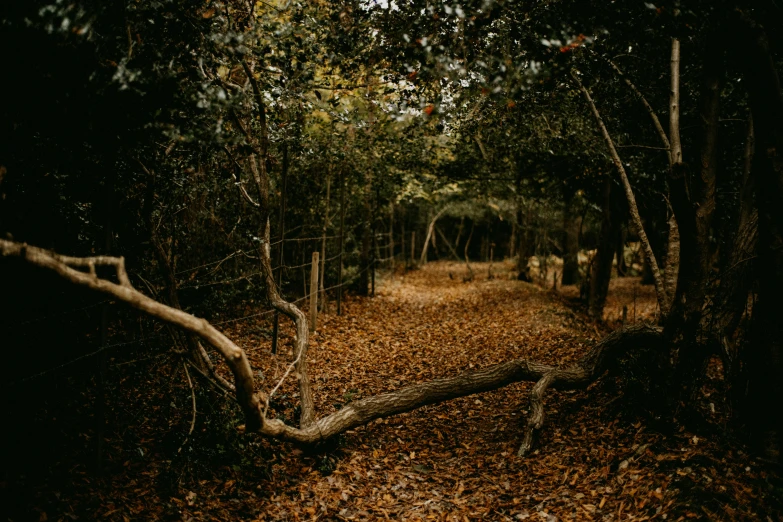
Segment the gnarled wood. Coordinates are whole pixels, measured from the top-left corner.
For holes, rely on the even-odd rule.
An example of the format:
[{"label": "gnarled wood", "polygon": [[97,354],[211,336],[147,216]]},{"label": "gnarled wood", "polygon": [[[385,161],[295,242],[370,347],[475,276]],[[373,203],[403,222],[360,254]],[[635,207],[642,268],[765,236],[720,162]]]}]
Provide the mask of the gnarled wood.
[{"label": "gnarled wood", "polygon": [[[243,410],[249,428],[255,430],[262,429],[261,403],[263,399],[263,394],[255,395],[254,390],[253,374],[245,352],[208,322],[185,312],[158,302],[146,296],[132,287],[124,267],[124,259],[104,256],[78,258],[60,255],[40,248],[6,240],[0,240],[0,254],[4,257],[14,257],[22,259],[31,264],[54,272],[70,282],[108,295],[145,313],[200,337],[212,345],[223,357],[234,376],[237,401]],[[119,284],[99,278],[95,270],[95,266],[110,266],[115,268]],[[75,268],[88,268],[89,272],[80,271]]]},{"label": "gnarled wood", "polygon": [[598,343],[574,364],[566,368],[553,368],[544,372],[531,391],[530,402],[530,412],[522,443],[517,456],[526,456],[532,448],[536,432],[542,427],[544,418],[543,399],[545,391],[551,387],[559,389],[571,389],[584,388],[598,378],[608,369],[611,362],[617,359],[620,353],[629,349],[650,348],[663,348],[662,329],[649,325],[637,325],[617,330]]}]

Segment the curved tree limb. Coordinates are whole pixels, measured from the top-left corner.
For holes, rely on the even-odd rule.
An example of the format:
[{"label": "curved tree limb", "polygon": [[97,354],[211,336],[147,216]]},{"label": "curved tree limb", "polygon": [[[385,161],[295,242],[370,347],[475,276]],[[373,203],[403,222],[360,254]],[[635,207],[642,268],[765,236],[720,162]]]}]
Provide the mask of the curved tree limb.
[{"label": "curved tree limb", "polygon": [[657,299],[662,315],[666,316],[669,310],[663,277],[646,233],[639,213],[634,194],[622,162],[600,114],[589,92],[580,81],[576,73],[572,71],[571,76],[575,83],[579,87],[592,111],[607,145],[612,159],[619,174],[624,188],[634,226],[642,244],[644,253],[653,274],[654,278]]},{"label": "curved tree limb", "polygon": [[636,86],[625,74],[614,61],[607,57],[590,49],[589,50],[592,54],[601,58],[609,64],[615,71],[619,77],[623,80],[636,96],[642,104],[650,117],[658,135],[663,143],[663,149],[659,150],[665,150],[671,163],[671,146],[669,140],[655,111],[644,96]]},{"label": "curved tree limb", "polygon": [[241,64],[253,88],[258,116],[260,133],[258,141],[258,160],[255,154],[249,154],[250,166],[258,193],[258,207],[262,226],[261,236],[260,261],[261,269],[265,282],[267,298],[274,309],[290,318],[295,324],[296,334],[293,358],[299,383],[301,407],[300,425],[303,429],[313,423],[315,416],[315,411],[307,366],[307,351],[309,343],[309,327],[306,316],[299,308],[283,299],[280,294],[273,275],[271,260],[271,237],[269,217],[269,177],[266,165],[269,144],[264,97],[259,84],[247,62],[243,60]]},{"label": "curved tree limb", "polygon": [[182,449],[185,445],[192,434],[194,430],[196,421],[197,411],[197,405],[196,400],[195,391],[188,369],[188,362],[183,362],[182,364],[187,380],[191,392],[192,406],[192,416],[190,425],[188,433],[184,440],[177,450],[177,453],[180,453]]},{"label": "curved tree limb", "polygon": [[[151,316],[180,327],[208,341],[221,354],[234,375],[237,400],[245,415],[248,431],[283,440],[301,443],[316,443],[372,421],[456,398],[498,389],[514,382],[537,381],[531,394],[531,415],[519,455],[525,455],[532,445],[534,434],[543,424],[543,393],[550,387],[569,389],[584,387],[602,375],[619,354],[633,345],[658,343],[662,340],[661,330],[652,326],[640,325],[616,331],[598,344],[573,365],[561,369],[537,362],[520,359],[498,364],[482,369],[414,385],[354,402],[331,415],[315,420],[308,380],[300,377],[300,389],[305,391],[302,397],[302,410],[307,407],[310,417],[303,415],[300,428],[291,427],[279,420],[265,418],[261,405],[269,402],[264,393],[254,393],[252,370],[244,351],[206,321],[185,312],[157,302],[134,289],[128,281],[123,258],[104,257],[76,258],[61,256],[43,249],[0,239],[0,256],[20,258],[36,266],[53,271],[72,283],[107,294]],[[296,370],[306,376],[306,359],[307,323],[303,313],[290,303],[280,300],[276,303],[284,314],[293,316],[298,329]],[[97,278],[94,269],[96,265],[115,267],[120,284]],[[271,270],[266,270],[267,283],[273,283]],[[261,262],[269,268],[269,255],[264,255]],[[89,274],[73,267],[89,267]],[[267,241],[263,247],[268,251]]]},{"label": "curved tree limb", "polygon": [[598,343],[574,364],[566,368],[553,368],[543,373],[532,389],[530,400],[530,412],[522,443],[518,452],[518,456],[526,456],[532,448],[536,432],[542,427],[544,418],[543,401],[544,392],[549,388],[568,389],[584,388],[602,375],[617,358],[621,352],[631,348],[638,349],[639,345],[655,346],[663,344],[662,329],[647,325],[637,325],[616,330]]},{"label": "curved tree limb", "polygon": [[307,353],[309,342],[309,325],[306,315],[297,306],[284,300],[280,295],[275,283],[271,263],[269,224],[268,220],[265,227],[264,243],[261,249],[261,266],[267,292],[267,296],[272,306],[279,312],[283,314],[293,321],[296,329],[296,335],[294,343],[294,362],[299,385],[301,406],[300,425],[303,429],[309,426],[315,421],[315,410],[309,378],[307,359]]},{"label": "curved tree limb", "polygon": [[[251,429],[258,430],[262,428],[261,403],[254,391],[253,374],[245,352],[208,322],[185,312],[158,302],[148,297],[132,287],[125,270],[124,258],[101,256],[82,258],[64,256],[39,248],[20,243],[0,239],[0,256],[20,258],[31,264],[54,272],[72,283],[92,289],[108,295],[162,321],[178,326],[210,343],[222,356],[234,375],[237,400],[245,415],[247,424]],[[95,266],[109,266],[114,267],[119,284],[98,278],[95,270]],[[85,267],[89,268],[89,273],[75,269]]]},{"label": "curved tree limb", "polygon": [[429,243],[434,231],[434,228],[437,221],[442,215],[449,207],[449,205],[445,205],[440,211],[439,210],[429,223],[427,235],[425,239],[424,244],[420,258],[420,265],[424,264],[426,259],[428,248]]}]

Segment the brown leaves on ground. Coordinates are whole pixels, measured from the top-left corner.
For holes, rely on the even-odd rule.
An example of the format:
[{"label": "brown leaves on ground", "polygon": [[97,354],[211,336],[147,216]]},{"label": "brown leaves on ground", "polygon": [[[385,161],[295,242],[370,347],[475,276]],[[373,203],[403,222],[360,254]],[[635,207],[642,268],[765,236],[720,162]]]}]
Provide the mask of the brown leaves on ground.
[{"label": "brown leaves on ground", "polygon": [[[68,501],[72,513],[82,513],[87,502],[95,506],[94,516],[112,520],[169,518],[187,520],[531,520],[755,520],[778,516],[780,506],[772,489],[778,479],[736,447],[720,439],[717,429],[697,434],[674,427],[668,436],[654,429],[626,400],[612,378],[605,378],[582,392],[549,392],[545,400],[546,418],[537,450],[525,460],[515,457],[527,413],[530,383],[515,384],[501,390],[463,398],[375,422],[352,431],[314,452],[250,435],[225,444],[243,444],[235,459],[243,464],[202,466],[186,459],[167,489],[161,486],[164,475],[172,473],[171,454],[154,445],[154,433],[147,433],[149,459],[129,466],[103,482],[81,483]],[[571,363],[605,332],[549,290],[517,281],[494,265],[495,279],[486,280],[487,267],[476,263],[476,280],[462,284],[463,264],[437,263],[384,282],[376,298],[348,298],[342,316],[322,315],[319,330],[311,342],[309,362],[318,416],[326,415],[358,398],[516,358],[528,358],[559,365]],[[249,340],[251,331],[268,326],[244,322],[226,332],[250,352],[253,367],[264,371],[268,391],[289,363],[292,330],[286,325],[281,355],[270,356],[268,340]],[[295,422],[296,380],[292,375],[278,393],[271,413]],[[606,316],[611,321],[632,294],[637,280],[614,280]],[[637,317],[650,317],[656,305],[652,292],[637,288]],[[198,433],[209,433],[215,426],[200,426]]]}]

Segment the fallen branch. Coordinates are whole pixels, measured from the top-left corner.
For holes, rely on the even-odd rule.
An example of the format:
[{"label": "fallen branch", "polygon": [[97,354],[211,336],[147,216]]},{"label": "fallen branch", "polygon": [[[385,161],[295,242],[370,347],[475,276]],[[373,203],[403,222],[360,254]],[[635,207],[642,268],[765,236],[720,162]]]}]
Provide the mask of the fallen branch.
[{"label": "fallen branch", "polygon": [[621,352],[632,346],[638,350],[640,345],[662,345],[662,330],[648,325],[637,325],[616,330],[597,344],[575,364],[567,368],[552,368],[541,376],[531,391],[530,404],[531,408],[522,444],[518,452],[518,456],[526,456],[532,448],[536,432],[542,427],[544,418],[543,400],[544,392],[550,387],[561,389],[572,389],[585,387],[600,377],[618,357]]},{"label": "fallen branch", "polygon": [[538,381],[531,394],[531,416],[519,455],[525,456],[532,446],[535,433],[543,424],[543,393],[549,386],[559,389],[573,389],[584,388],[603,374],[622,351],[647,344],[658,344],[662,342],[661,329],[648,325],[638,325],[616,331],[597,344],[575,364],[565,369],[561,369],[537,362],[519,359],[451,377],[438,379],[352,402],[335,413],[320,419],[308,428],[298,429],[285,425],[282,421],[267,419],[260,433],[289,441],[303,443],[315,443],[378,419],[414,410],[421,407],[483,392],[495,390],[516,382],[527,381]]},{"label": "fallen branch", "polygon": [[[501,388],[515,382],[536,381],[531,394],[531,414],[519,453],[526,456],[532,446],[535,433],[543,424],[543,396],[547,388],[568,389],[583,388],[601,376],[622,351],[642,345],[659,345],[662,340],[661,329],[652,326],[638,325],[616,331],[594,346],[576,363],[566,368],[555,367],[538,362],[519,359],[451,377],[442,378],[352,402],[337,412],[317,420],[304,418],[305,407],[313,416],[312,395],[306,375],[307,321],[302,312],[292,304],[279,300],[275,303],[283,313],[292,315],[297,327],[295,359],[292,365],[299,373],[303,415],[299,429],[289,426],[277,419],[266,419],[261,406],[267,404],[267,397],[261,392],[255,393],[252,371],[245,352],[205,320],[153,300],[134,289],[127,278],[123,258],[100,257],[76,258],[61,256],[43,249],[0,239],[0,256],[20,258],[36,266],[56,272],[68,281],[109,295],[151,316],[195,334],[211,344],[223,357],[234,376],[237,401],[246,415],[246,430],[283,440],[309,444],[319,442],[374,420],[413,410],[424,406]],[[115,267],[120,284],[98,278],[95,269],[96,264]],[[266,269],[267,284],[273,284],[267,241],[262,261]],[[89,267],[89,274],[73,267]]]},{"label": "fallen branch", "polygon": [[[72,283],[92,289],[108,295],[168,324],[172,324],[200,337],[213,346],[222,356],[234,375],[236,397],[245,415],[248,426],[254,429],[260,429],[262,423],[261,402],[254,392],[254,385],[252,371],[245,352],[208,322],[185,312],[153,300],[132,287],[125,270],[124,258],[101,256],[82,258],[63,256],[40,248],[6,240],[0,240],[0,256],[20,258],[31,264],[54,272]],[[98,277],[95,270],[96,266],[109,266],[114,267],[119,284]],[[88,267],[89,273],[75,269]]]}]

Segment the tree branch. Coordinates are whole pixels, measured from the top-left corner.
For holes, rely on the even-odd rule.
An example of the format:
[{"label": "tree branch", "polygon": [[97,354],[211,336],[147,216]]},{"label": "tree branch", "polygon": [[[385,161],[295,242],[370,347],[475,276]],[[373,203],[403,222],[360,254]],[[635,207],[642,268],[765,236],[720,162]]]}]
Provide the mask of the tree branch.
[{"label": "tree branch", "polygon": [[[0,239],[0,257],[16,257],[41,268],[53,271],[68,281],[109,295],[151,316],[180,327],[208,341],[219,351],[234,374],[236,385],[236,397],[245,414],[248,431],[256,431],[265,436],[300,443],[315,443],[378,419],[417,409],[423,406],[500,388],[518,381],[538,381],[531,394],[531,416],[519,454],[526,454],[532,445],[534,434],[543,424],[543,394],[547,388],[570,389],[584,387],[602,375],[621,352],[632,346],[658,343],[662,340],[661,330],[653,326],[639,325],[614,332],[587,352],[577,363],[563,369],[532,361],[520,359],[457,375],[410,386],[350,403],[337,412],[316,421],[303,415],[300,428],[291,427],[279,420],[265,418],[260,406],[268,400],[263,393],[253,393],[253,375],[245,352],[206,321],[148,298],[131,287],[100,279],[94,274],[82,272],[69,265],[93,267],[97,263],[118,267],[120,278],[127,281],[122,258],[95,257],[91,258],[74,258],[58,255],[40,248]],[[298,334],[295,366],[302,382],[306,382],[306,388],[301,387],[303,411],[306,407],[312,417],[314,411],[306,371],[307,323],[303,313],[290,303],[281,300],[276,303],[283,313],[294,316]],[[269,268],[269,255],[262,256],[262,264]],[[271,270],[266,270],[267,283],[273,283]],[[186,372],[192,391],[192,382]],[[191,433],[195,421],[191,420]]]},{"label": "tree branch", "polygon": [[188,369],[187,362],[182,362],[183,367],[191,393],[192,403],[192,417],[189,430],[187,435],[185,439],[178,449],[176,453],[180,453],[183,448],[194,431],[196,419],[197,411],[197,407],[196,400],[195,391]]},{"label": "tree branch", "polygon": [[428,246],[434,230],[435,225],[437,221],[446,210],[448,209],[449,205],[446,205],[434,216],[430,223],[428,227],[428,232],[424,244],[420,258],[420,264],[423,265],[425,261],[428,249]]},{"label": "tree branch", "polygon": [[659,267],[639,214],[634,194],[622,162],[600,114],[589,92],[581,82],[575,72],[571,70],[571,77],[580,89],[592,111],[607,145],[610,154],[620,176],[625,192],[634,226],[642,244],[645,255],[654,277],[657,300],[663,316],[668,313],[668,306],[663,278],[660,272]]},{"label": "tree branch", "polygon": [[[262,428],[261,403],[255,393],[252,371],[245,352],[208,322],[185,312],[158,302],[146,296],[132,287],[125,271],[123,258],[100,256],[85,258],[79,258],[64,256],[39,248],[16,242],[0,239],[0,256],[20,258],[31,264],[56,273],[70,282],[108,295],[160,320],[178,326],[208,342],[221,354],[234,375],[237,400],[245,415],[248,426],[255,430]],[[120,284],[98,278],[94,270],[96,265],[115,266]],[[81,272],[73,267],[89,267],[90,273]]]},{"label": "tree branch", "polygon": [[[666,150],[671,162],[671,157],[669,153],[671,146],[668,138],[662,126],[656,113],[645,97],[618,66],[614,61],[592,50],[589,51],[594,55],[600,57],[609,64],[634,93],[645,108],[650,116],[654,126],[664,146],[659,150]],[[635,146],[642,148],[656,148],[654,147]]]}]

